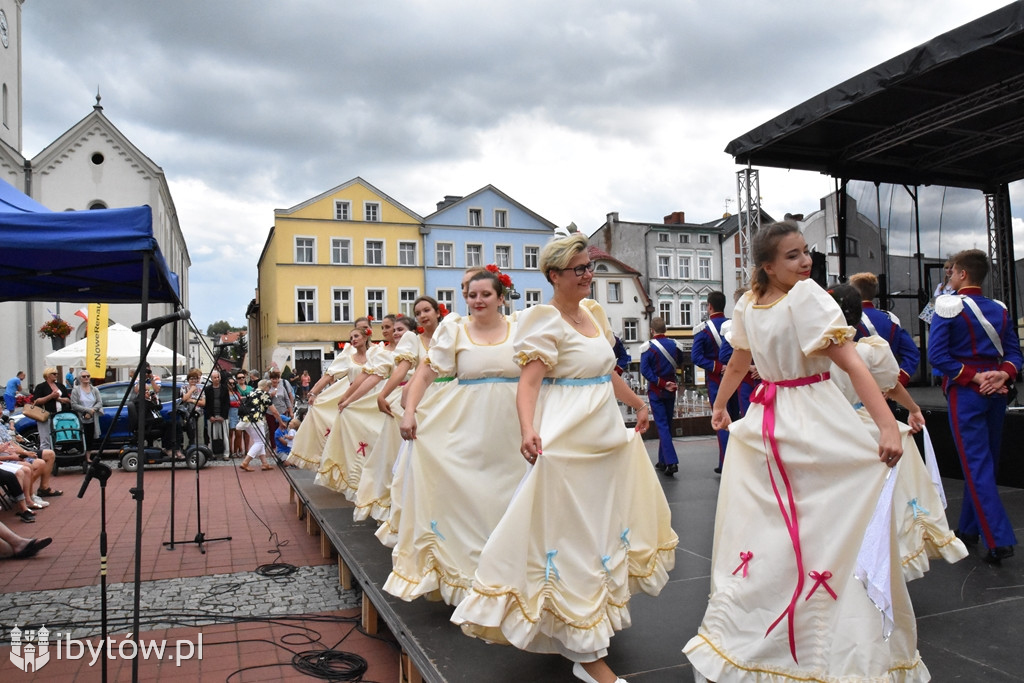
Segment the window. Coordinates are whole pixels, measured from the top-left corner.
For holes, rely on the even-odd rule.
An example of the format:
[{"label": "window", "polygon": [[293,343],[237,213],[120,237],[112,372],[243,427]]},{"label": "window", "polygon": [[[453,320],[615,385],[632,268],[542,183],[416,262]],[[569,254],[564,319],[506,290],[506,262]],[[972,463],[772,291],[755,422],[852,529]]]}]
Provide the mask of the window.
[{"label": "window", "polygon": [[365,243],[365,265],[384,265],[384,242],[381,240],[367,240]]},{"label": "window", "polygon": [[524,269],[537,269],[539,266],[539,246],[524,246]]},{"label": "window", "polygon": [[478,209],[470,208],[468,211],[468,225],[474,227],[478,227],[482,226],[482,210]]},{"label": "window", "polygon": [[466,268],[482,266],[482,245],[478,244],[466,244]]},{"label": "window", "polygon": [[[847,235],[846,242],[846,256],[858,256],[858,241],[854,238]],[[838,254],[838,250],[839,244],[837,236],[834,235],[829,237],[829,254]]]},{"label": "window", "polygon": [[435,245],[435,259],[437,267],[453,267],[454,263],[453,258],[453,244],[449,242],[440,242]]},{"label": "window", "polygon": [[414,317],[414,312],[413,312],[415,300],[420,296],[417,289],[399,289],[399,310],[401,315],[406,315],[410,317]]},{"label": "window", "polygon": [[666,233],[663,232],[658,234],[658,241],[661,243],[665,243],[669,242],[670,238],[670,234]]},{"label": "window", "polygon": [[380,202],[364,202],[364,219],[368,222],[380,222],[381,218],[380,211]]},{"label": "window", "polygon": [[506,270],[511,268],[511,246],[507,245],[497,245],[495,248],[495,264],[501,269]]},{"label": "window", "polygon": [[615,281],[609,281],[607,284],[607,299],[608,303],[622,303],[621,282]]},{"label": "window", "polygon": [[295,247],[294,262],[298,264],[310,264],[315,263],[314,257],[315,253],[315,238],[309,237],[295,237]]},{"label": "window", "polygon": [[690,236],[687,234],[680,234],[679,233],[678,238],[679,243],[684,244],[688,244],[690,241]]},{"label": "window", "polygon": [[602,273],[609,272],[609,271],[608,267],[604,264],[599,264],[595,266],[595,272]]},{"label": "window", "polygon": [[385,289],[366,289],[366,314],[373,317],[374,320],[382,320],[385,314],[386,294]]},{"label": "window", "polygon": [[678,277],[681,279],[691,279],[691,266],[692,258],[690,254],[677,254],[678,268]]},{"label": "window", "polygon": [[301,323],[316,322],[315,313],[315,302],[316,292],[315,288],[296,288],[296,322]]},{"label": "window", "polygon": [[660,278],[667,278],[671,277],[670,273],[671,263],[671,257],[667,255],[657,255],[657,276]]},{"label": "window", "polygon": [[352,321],[352,289],[333,288],[332,291],[332,322],[337,323],[347,323]]},{"label": "window", "polygon": [[692,302],[688,300],[684,301],[680,301],[679,305],[680,317],[680,325],[684,327],[693,327],[692,316]]},{"label": "window", "polygon": [[455,289],[437,289],[435,297],[439,304],[443,304],[449,312],[455,312],[454,303]]},{"label": "window", "polygon": [[344,200],[335,200],[335,220],[351,220],[351,202]]},{"label": "window", "polygon": [[506,228],[508,224],[507,215],[507,211],[503,209],[495,209],[494,214],[494,227],[499,228]]},{"label": "window", "polygon": [[331,245],[331,263],[335,265],[351,265],[351,240],[347,238],[332,238]]},{"label": "window", "polygon": [[623,319],[623,336],[622,338],[623,342],[635,342],[639,341],[639,321],[636,319]]},{"label": "window", "polygon": [[399,258],[399,266],[418,266],[417,249],[417,244],[414,242],[399,242],[398,246]]},{"label": "window", "polygon": [[708,308],[706,299],[701,299],[699,303],[700,313],[700,320],[704,321],[708,319]]},{"label": "window", "polygon": [[659,315],[663,320],[667,326],[672,326],[672,306],[673,302],[669,300],[659,301]]},{"label": "window", "polygon": [[589,298],[597,301],[596,290],[596,282],[592,280],[590,284]]},{"label": "window", "polygon": [[525,308],[530,308],[539,305],[541,301],[541,290],[526,290],[524,293]]},{"label": "window", "polygon": [[698,237],[698,242],[701,244],[710,244],[710,235],[704,234],[700,234]]},{"label": "window", "polygon": [[698,279],[705,280],[712,280],[712,275],[711,262],[712,260],[710,255],[698,255]]}]

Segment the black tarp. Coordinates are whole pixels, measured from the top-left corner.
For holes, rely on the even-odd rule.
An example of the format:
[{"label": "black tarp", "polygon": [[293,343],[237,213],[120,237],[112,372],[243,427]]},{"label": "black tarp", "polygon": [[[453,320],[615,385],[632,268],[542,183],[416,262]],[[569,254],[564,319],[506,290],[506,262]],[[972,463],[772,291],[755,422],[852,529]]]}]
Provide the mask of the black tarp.
[{"label": "black tarp", "polygon": [[1024,177],[1024,2],[1016,2],[933,39],[852,78],[804,102],[732,141],[724,150],[742,164],[818,171],[834,177],[916,185],[941,185],[972,188],[986,191]]}]

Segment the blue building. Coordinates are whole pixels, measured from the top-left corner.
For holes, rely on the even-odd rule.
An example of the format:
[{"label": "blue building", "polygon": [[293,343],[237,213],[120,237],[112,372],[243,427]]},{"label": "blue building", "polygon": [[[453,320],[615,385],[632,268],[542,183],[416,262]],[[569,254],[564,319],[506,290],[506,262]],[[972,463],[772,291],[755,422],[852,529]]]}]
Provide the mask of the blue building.
[{"label": "blue building", "polygon": [[510,309],[521,310],[540,303],[550,297],[551,289],[538,267],[540,251],[550,238],[556,226],[491,185],[488,185],[467,196],[447,196],[437,204],[437,211],[424,219],[425,291],[452,310],[466,315],[467,309],[461,295],[461,279],[466,268],[495,263],[512,278],[514,287],[520,298],[508,302]]}]

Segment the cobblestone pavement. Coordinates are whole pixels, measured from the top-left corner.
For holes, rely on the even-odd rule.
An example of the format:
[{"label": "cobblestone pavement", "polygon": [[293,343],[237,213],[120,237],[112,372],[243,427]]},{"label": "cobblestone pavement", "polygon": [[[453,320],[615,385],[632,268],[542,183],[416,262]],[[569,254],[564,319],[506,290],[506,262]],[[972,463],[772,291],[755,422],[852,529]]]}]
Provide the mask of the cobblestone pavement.
[{"label": "cobblestone pavement", "polygon": [[[339,586],[337,565],[322,565],[311,567],[300,567],[288,576],[264,576],[252,571],[187,578],[178,578],[143,582],[141,596],[142,630],[147,631],[186,625],[202,625],[249,618],[321,613],[355,608],[360,605],[361,593],[357,588],[345,591]],[[72,638],[99,636],[101,629],[101,604],[100,589],[98,585],[78,588],[27,592],[0,595],[0,623],[16,623],[24,628],[45,625],[52,632],[69,633]],[[108,585],[108,633],[124,633],[131,630],[134,604],[134,583],[121,583]],[[0,644],[9,644],[9,633],[0,633]]]}]

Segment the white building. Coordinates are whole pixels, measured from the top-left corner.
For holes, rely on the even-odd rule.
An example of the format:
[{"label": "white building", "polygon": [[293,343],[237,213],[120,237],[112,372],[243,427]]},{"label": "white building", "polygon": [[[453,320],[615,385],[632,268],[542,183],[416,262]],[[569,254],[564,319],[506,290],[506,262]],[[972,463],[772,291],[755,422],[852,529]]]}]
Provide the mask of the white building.
[{"label": "white building", "polygon": [[[80,210],[148,205],[152,208],[154,234],[168,266],[180,279],[182,304],[188,305],[188,271],[190,260],[163,170],[136,147],[104,115],[98,94],[91,112],[29,160],[22,153],[22,57],[21,16],[23,0],[0,0],[0,138],[0,177],[53,211]],[[27,373],[27,386],[40,381],[46,354],[52,351],[51,340],[40,338],[36,330],[55,313],[74,327],[67,344],[85,337],[85,320],[74,316],[84,303],[50,302],[0,302],[0,314],[8,329],[6,353],[0,356],[0,376],[10,378],[20,369]],[[109,310],[110,321],[129,326],[140,321],[141,311],[139,304],[114,304]],[[147,314],[152,317],[172,312],[171,304],[153,304]],[[160,342],[171,347],[171,325],[160,334]],[[183,329],[178,349],[188,348]]]}]

